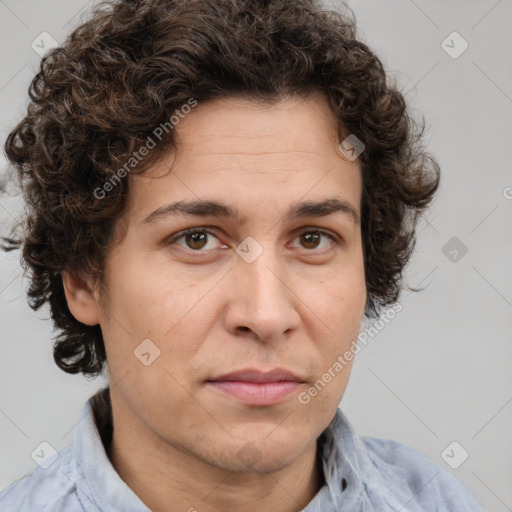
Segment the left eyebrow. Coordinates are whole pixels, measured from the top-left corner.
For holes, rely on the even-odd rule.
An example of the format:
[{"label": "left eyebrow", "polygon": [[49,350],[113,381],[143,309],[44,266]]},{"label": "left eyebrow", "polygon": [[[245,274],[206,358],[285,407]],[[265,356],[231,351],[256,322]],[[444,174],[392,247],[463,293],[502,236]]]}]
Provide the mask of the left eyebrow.
[{"label": "left eyebrow", "polygon": [[[219,201],[211,200],[196,200],[194,201],[177,201],[161,207],[155,210],[142,221],[142,224],[150,224],[167,217],[183,214],[187,215],[203,217],[211,216],[228,218],[236,220],[242,224],[246,224],[247,218],[241,218],[237,209],[234,209],[228,205]],[[320,201],[309,201],[292,204],[285,217],[291,220],[306,217],[318,217],[327,216],[335,213],[340,212],[348,216],[354,224],[360,224],[360,216],[356,208],[346,200],[338,198],[330,198]]]},{"label": "left eyebrow", "polygon": [[345,200],[337,198],[330,198],[325,200],[316,202],[312,201],[303,202],[293,205],[286,216],[291,219],[295,219],[305,217],[317,217],[326,216],[338,212],[344,213],[351,219],[354,224],[360,224],[360,216],[356,208],[352,204]]}]

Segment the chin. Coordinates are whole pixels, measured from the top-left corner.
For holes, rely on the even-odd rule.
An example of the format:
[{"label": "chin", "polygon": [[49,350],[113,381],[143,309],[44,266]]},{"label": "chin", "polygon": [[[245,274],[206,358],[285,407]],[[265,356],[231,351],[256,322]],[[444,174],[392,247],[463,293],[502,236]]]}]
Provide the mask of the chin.
[{"label": "chin", "polygon": [[252,473],[264,475],[270,473],[275,473],[284,469],[293,463],[301,454],[305,447],[288,446],[281,443],[268,443],[268,446],[259,448],[253,443],[249,441],[233,452],[231,457],[224,460],[224,469],[238,473]]}]

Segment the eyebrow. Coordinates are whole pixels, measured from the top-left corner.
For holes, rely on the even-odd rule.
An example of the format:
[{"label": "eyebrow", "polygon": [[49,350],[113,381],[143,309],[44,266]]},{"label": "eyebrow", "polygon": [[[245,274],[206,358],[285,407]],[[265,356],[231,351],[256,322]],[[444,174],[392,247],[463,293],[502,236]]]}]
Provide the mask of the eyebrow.
[{"label": "eyebrow", "polygon": [[[237,220],[242,224],[246,223],[247,219],[241,217],[237,209],[219,201],[211,200],[197,200],[193,201],[177,201],[160,207],[154,211],[143,220],[141,224],[150,224],[167,217],[182,214],[203,217],[211,216],[227,218]],[[345,200],[337,198],[330,198],[320,201],[309,201],[292,204],[285,216],[291,220],[306,217],[321,217],[340,212],[348,216],[354,224],[360,224],[360,217],[358,212],[352,204]]]}]

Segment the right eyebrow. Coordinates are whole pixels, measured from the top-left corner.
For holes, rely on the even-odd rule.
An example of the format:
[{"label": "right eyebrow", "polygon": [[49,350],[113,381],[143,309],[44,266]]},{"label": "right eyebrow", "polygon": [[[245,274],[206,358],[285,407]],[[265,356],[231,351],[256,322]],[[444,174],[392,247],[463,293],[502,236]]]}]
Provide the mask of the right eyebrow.
[{"label": "right eyebrow", "polygon": [[[242,224],[247,223],[247,217],[241,218],[238,210],[222,202],[213,200],[197,200],[193,201],[179,201],[168,204],[158,208],[145,218],[142,222],[144,224],[149,224],[170,216],[183,214],[188,215],[204,217],[210,216],[230,218],[237,220]],[[287,212],[286,217],[290,219],[295,219],[305,217],[318,217],[330,215],[339,212],[346,215],[356,224],[360,224],[360,216],[356,208],[350,203],[343,199],[334,197],[319,201],[309,201],[293,204]]]}]

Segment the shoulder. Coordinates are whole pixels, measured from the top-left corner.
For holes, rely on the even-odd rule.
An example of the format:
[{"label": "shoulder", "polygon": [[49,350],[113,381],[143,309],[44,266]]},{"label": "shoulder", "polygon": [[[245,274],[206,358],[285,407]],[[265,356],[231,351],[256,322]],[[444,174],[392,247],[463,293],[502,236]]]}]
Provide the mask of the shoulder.
[{"label": "shoulder", "polygon": [[405,496],[410,496],[410,501],[407,506],[407,510],[429,511],[460,510],[467,512],[484,512],[484,508],[479,503],[469,489],[457,478],[451,473],[426,456],[414,449],[393,440],[367,437],[362,437],[372,464],[382,478],[386,480],[388,484],[401,486]]},{"label": "shoulder", "polygon": [[[77,491],[77,472],[71,461],[71,446],[59,451],[55,461],[47,469],[39,466],[31,473],[13,482],[0,493],[0,511],[5,512],[62,512],[81,512],[85,510],[82,506]],[[97,510],[93,508],[87,510]]]}]

